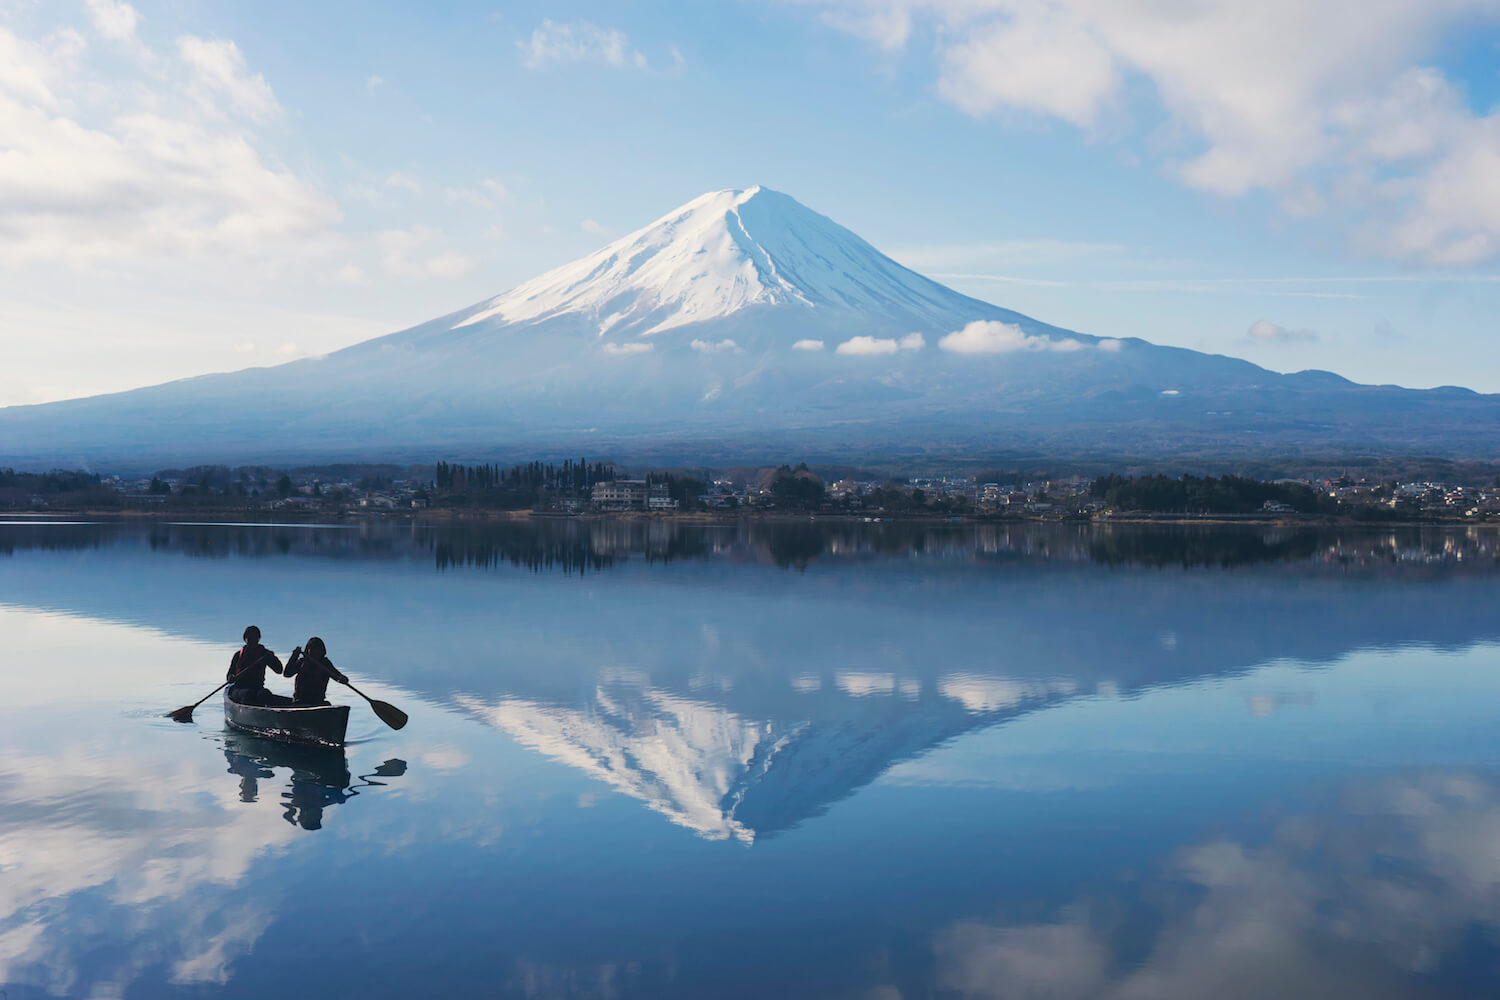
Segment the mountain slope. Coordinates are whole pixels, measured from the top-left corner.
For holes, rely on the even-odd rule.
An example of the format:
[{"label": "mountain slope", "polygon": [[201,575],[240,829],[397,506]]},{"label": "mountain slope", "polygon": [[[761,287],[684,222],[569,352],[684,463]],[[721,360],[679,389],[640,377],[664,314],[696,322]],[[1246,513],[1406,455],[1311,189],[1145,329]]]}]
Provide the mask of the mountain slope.
[{"label": "mountain slope", "polygon": [[1065,331],[953,291],[894,262],[853,233],[776,191],[754,188],[710,193],[587,256],[459,312],[313,360],[192,379],[107,396],[0,410],[0,460],[13,463],[250,461],[298,458],[480,456],[558,451],[693,460],[782,458],[790,453],[852,458],[914,453],[980,455],[1011,450],[1169,455],[1302,449],[1491,454],[1500,449],[1500,399],[1453,389],[1421,391],[1355,385],[1328,373],[1276,374],[1241,360]]}]

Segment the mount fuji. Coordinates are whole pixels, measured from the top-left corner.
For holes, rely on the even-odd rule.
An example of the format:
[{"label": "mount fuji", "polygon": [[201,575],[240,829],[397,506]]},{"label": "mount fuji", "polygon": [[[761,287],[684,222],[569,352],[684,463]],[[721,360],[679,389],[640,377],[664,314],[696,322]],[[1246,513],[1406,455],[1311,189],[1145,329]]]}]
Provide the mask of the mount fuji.
[{"label": "mount fuji", "polygon": [[708,193],[592,254],[458,312],[315,359],[182,380],[111,395],[0,410],[0,460],[17,464],[234,462],[351,458],[520,457],[552,452],[703,461],[963,455],[975,458],[1021,450],[1053,455],[1223,456],[1298,451],[1491,455],[1500,448],[1500,398],[1449,387],[1431,390],[1359,385],[1327,372],[1280,374],[1228,357],[1066,331],[954,291],[894,262],[853,233],[784,194],[758,187]]}]

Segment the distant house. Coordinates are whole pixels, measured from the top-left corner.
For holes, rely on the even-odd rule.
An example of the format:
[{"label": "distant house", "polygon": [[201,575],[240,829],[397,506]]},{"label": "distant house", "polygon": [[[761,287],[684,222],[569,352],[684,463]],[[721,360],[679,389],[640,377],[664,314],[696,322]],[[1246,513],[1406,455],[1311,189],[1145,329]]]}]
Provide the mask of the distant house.
[{"label": "distant house", "polygon": [[1263,503],[1262,512],[1269,513],[1296,513],[1297,509],[1293,506],[1280,501],[1268,500]]},{"label": "distant house", "polygon": [[669,487],[665,484],[648,484],[643,480],[617,480],[595,484],[591,497],[594,508],[601,510],[637,510],[668,511],[678,509],[678,502],[670,497]]}]

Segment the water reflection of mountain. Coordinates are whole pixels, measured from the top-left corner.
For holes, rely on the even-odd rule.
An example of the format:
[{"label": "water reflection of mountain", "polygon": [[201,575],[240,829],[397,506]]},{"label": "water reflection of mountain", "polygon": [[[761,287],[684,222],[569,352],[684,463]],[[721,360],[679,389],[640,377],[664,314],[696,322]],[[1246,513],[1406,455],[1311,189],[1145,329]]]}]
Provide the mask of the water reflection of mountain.
[{"label": "water reflection of mountain", "polygon": [[[1073,692],[1071,683],[1023,684],[982,677],[954,677],[925,697],[918,686],[899,700],[877,698],[808,713],[809,718],[765,719],[748,718],[711,701],[655,687],[644,676],[616,673],[603,676],[584,704],[552,704],[511,696],[492,701],[460,694],[456,702],[480,721],[502,730],[522,744],[584,772],[704,837],[752,842],[794,826],[869,783],[895,763],[918,755],[955,735],[999,721]],[[865,699],[895,690],[895,678],[843,672],[837,679],[846,698]]]},{"label": "water reflection of mountain", "polygon": [[322,634],[340,666],[463,711],[556,760],[567,762],[704,836],[751,842],[820,813],[891,767],[958,735],[1064,699],[1221,676],[1277,660],[1328,664],[1356,650],[1418,643],[1449,649],[1500,639],[1495,534],[1481,531],[1358,532],[907,526],[750,523],[689,529],[666,521],[573,521],[534,526],[302,528],[174,526],[111,529],[102,547],[72,553],[21,549],[0,564],[0,601],[153,627],[232,647],[247,620],[258,621],[274,649]]}]

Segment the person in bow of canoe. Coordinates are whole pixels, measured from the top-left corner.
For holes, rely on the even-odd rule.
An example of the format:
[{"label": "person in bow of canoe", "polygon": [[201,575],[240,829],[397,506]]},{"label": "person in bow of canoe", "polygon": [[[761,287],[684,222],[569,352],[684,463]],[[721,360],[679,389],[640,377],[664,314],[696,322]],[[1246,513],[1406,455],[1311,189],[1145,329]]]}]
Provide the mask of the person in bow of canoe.
[{"label": "person in bow of canoe", "polygon": [[327,704],[326,693],[329,679],[347,684],[348,678],[337,669],[327,657],[325,644],[321,638],[315,636],[307,640],[306,648],[296,646],[285,667],[284,676],[295,677],[293,704],[300,706],[313,706]]},{"label": "person in bow of canoe", "polygon": [[273,652],[260,644],[261,633],[257,626],[251,625],[244,630],[243,637],[245,645],[233,654],[226,678],[230,683],[228,693],[232,700],[247,705],[266,705],[280,696],[270,695],[265,686],[265,670],[268,665],[278,674],[283,673],[283,665]]}]

